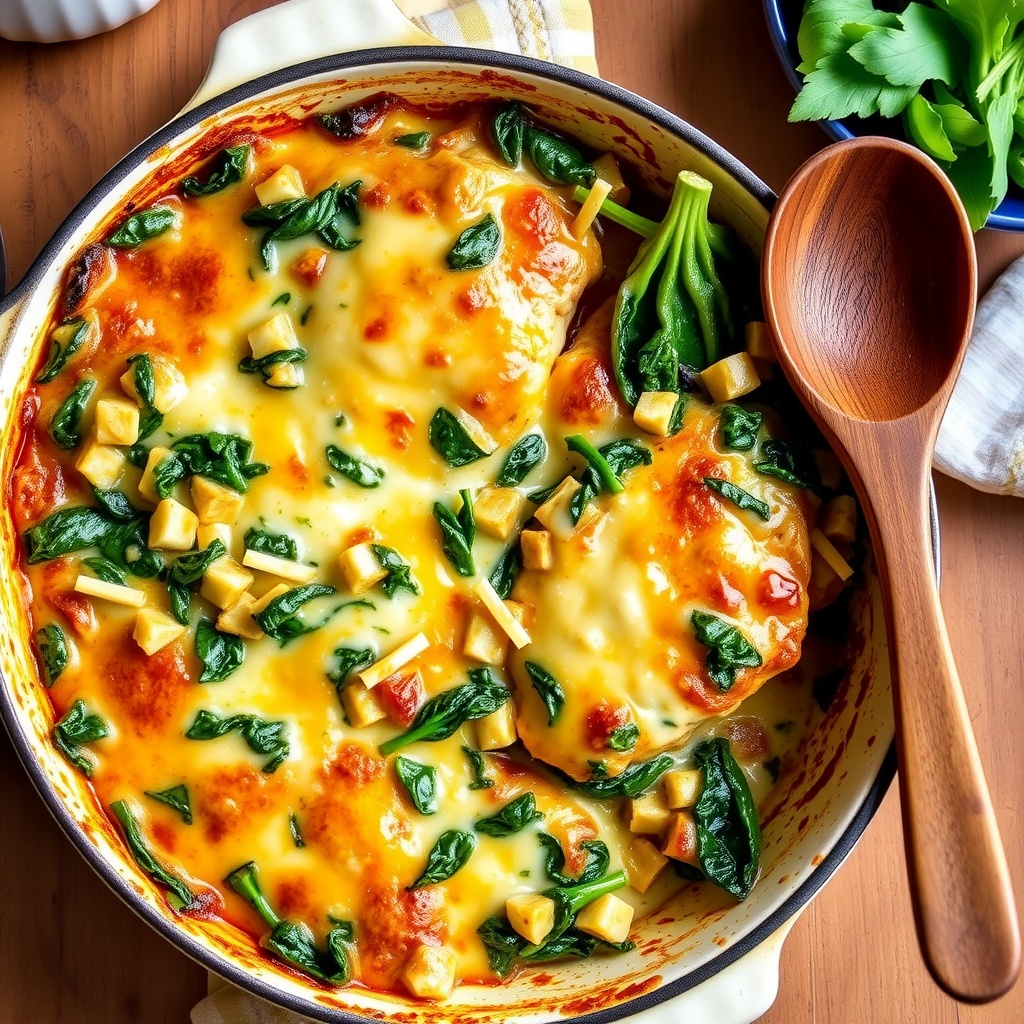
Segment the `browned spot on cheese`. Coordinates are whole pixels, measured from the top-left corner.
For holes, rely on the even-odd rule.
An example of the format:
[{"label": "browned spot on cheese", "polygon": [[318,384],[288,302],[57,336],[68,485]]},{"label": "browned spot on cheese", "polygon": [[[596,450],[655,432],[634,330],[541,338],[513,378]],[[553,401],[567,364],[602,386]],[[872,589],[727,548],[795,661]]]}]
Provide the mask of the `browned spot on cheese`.
[{"label": "browned spot on cheese", "polygon": [[329,776],[337,780],[351,780],[359,784],[363,784],[382,778],[388,766],[386,760],[378,755],[370,748],[361,744],[349,743],[338,746],[334,758],[328,767]]},{"label": "browned spot on cheese", "polygon": [[100,671],[101,684],[118,708],[118,723],[121,728],[128,728],[139,735],[154,734],[164,731],[172,720],[180,717],[190,699],[193,682],[187,666],[183,647],[180,642],[174,642],[150,656],[146,655],[128,633],[111,637],[105,648],[107,659]]},{"label": "browned spot on cheese", "polygon": [[365,326],[363,332],[363,337],[370,342],[379,342],[385,339],[389,332],[391,327],[393,317],[389,314],[385,313],[369,321]]},{"label": "browned spot on cheese", "polygon": [[415,425],[415,419],[404,409],[393,409],[387,411],[385,424],[393,446],[398,449],[404,451],[410,446],[412,439],[412,430]]},{"label": "browned spot on cheese", "polygon": [[361,963],[364,969],[364,982],[381,987],[393,987],[404,963],[418,945],[441,946],[449,933],[443,914],[443,891],[437,887],[426,887],[409,892],[395,879],[368,877],[368,894],[360,921],[360,941]]},{"label": "browned spot on cheese", "polygon": [[99,625],[91,599],[74,591],[74,582],[78,572],[76,563],[70,558],[60,558],[46,563],[42,568],[42,594],[59,613],[77,635],[84,637],[92,636],[98,629]]},{"label": "browned spot on cheese", "polygon": [[212,842],[219,842],[237,829],[247,827],[252,817],[270,808],[272,791],[280,783],[253,766],[239,764],[217,769],[193,789],[196,801],[196,819],[203,824],[205,837]]},{"label": "browned spot on cheese", "polygon": [[189,316],[202,316],[208,314],[216,307],[218,300],[218,287],[223,271],[222,258],[213,250],[180,252],[169,258],[160,250],[143,246],[124,254],[120,257],[129,261],[131,272],[147,290],[157,291],[174,300],[177,312]]},{"label": "browned spot on cheese", "polygon": [[306,876],[296,875],[284,880],[276,888],[276,901],[277,912],[283,917],[303,917],[310,916],[315,917],[319,908],[313,906],[309,881]]},{"label": "browned spot on cheese", "polygon": [[382,209],[387,207],[391,201],[391,193],[388,185],[384,182],[379,182],[371,188],[360,193],[360,200],[368,209]]},{"label": "browned spot on cheese", "polygon": [[451,365],[452,361],[451,355],[440,349],[430,349],[425,353],[424,360],[424,364],[430,367],[446,367]]},{"label": "browned spot on cheese", "polygon": [[402,203],[405,209],[411,213],[433,213],[436,209],[436,200],[425,190],[421,188],[415,188],[403,194]]},{"label": "browned spot on cheese", "polygon": [[586,720],[586,739],[591,748],[596,751],[603,751],[606,747],[607,741],[614,731],[627,723],[630,719],[630,712],[628,706],[612,706],[609,702],[602,700],[589,711]]},{"label": "browned spot on cheese", "polygon": [[314,247],[304,252],[290,267],[291,275],[310,286],[316,285],[322,276],[326,267],[329,254],[327,250],[319,247]]},{"label": "browned spot on cheese", "polygon": [[26,445],[23,455],[12,476],[11,487],[11,511],[17,529],[21,531],[36,523],[66,501],[65,481],[60,465],[44,453],[42,445],[33,437]]},{"label": "browned spot on cheese", "polygon": [[568,384],[562,395],[559,410],[561,416],[567,423],[574,424],[585,422],[597,424],[616,408],[617,399],[612,387],[610,373],[603,360],[597,356],[583,355],[574,361]]}]

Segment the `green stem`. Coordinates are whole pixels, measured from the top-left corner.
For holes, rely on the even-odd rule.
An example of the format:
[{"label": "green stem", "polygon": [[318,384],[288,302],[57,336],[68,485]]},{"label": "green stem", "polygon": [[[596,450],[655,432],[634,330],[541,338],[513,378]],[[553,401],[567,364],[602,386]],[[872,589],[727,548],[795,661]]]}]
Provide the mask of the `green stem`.
[{"label": "green stem", "polygon": [[250,861],[229,873],[224,880],[232,889],[255,909],[267,925],[272,930],[281,923],[281,919],[268,904],[261,890],[257,876],[256,862]]},{"label": "green stem", "polygon": [[[606,198],[598,211],[600,215],[646,238],[651,237],[659,228],[658,222],[643,217]],[[574,200],[582,204],[590,196],[590,190],[580,186],[576,186],[573,195]]]},{"label": "green stem", "polygon": [[621,481],[611,468],[604,456],[582,435],[573,435],[566,438],[565,442],[568,449],[583,456],[591,467],[595,470],[605,489],[611,494],[619,494],[625,489]]},{"label": "green stem", "polygon": [[998,61],[979,83],[976,92],[978,103],[984,103],[990,93],[1007,69],[1024,51],[1024,35],[1021,35],[1006,49]]}]

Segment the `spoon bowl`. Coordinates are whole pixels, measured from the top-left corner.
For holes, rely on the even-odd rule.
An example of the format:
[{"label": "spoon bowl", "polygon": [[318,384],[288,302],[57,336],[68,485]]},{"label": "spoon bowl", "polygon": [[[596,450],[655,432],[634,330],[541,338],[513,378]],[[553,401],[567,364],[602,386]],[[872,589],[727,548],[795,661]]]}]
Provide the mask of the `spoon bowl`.
[{"label": "spoon bowl", "polygon": [[932,454],[939,423],[969,341],[977,289],[975,250],[967,217],[951,184],[936,164],[913,147],[891,139],[864,137],[827,147],[799,170],[780,196],[769,225],[762,268],[762,293],[781,364],[793,387],[840,455],[860,500],[883,589],[892,673],[901,802],[910,884],[921,951],[934,978],[952,996],[975,1003],[995,999],[1012,985],[1020,968],[1020,937],[1009,874],[967,709],[948,642],[930,560],[927,499]]}]

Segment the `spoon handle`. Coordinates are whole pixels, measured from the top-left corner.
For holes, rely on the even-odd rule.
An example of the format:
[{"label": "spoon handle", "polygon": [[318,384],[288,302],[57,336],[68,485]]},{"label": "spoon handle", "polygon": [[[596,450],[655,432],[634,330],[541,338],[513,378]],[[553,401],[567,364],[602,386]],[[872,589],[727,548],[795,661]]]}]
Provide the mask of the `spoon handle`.
[{"label": "spoon handle", "polygon": [[[926,963],[938,984],[954,997],[971,1002],[984,1002],[1001,996],[1013,983],[1020,968],[1020,937],[1010,877],[968,711],[949,643],[930,560],[930,543],[926,526],[928,466],[899,468],[888,458],[861,476],[868,499],[865,506],[886,602],[898,740],[899,778],[907,861],[919,940]],[[880,450],[901,451],[895,425],[893,439]]]}]

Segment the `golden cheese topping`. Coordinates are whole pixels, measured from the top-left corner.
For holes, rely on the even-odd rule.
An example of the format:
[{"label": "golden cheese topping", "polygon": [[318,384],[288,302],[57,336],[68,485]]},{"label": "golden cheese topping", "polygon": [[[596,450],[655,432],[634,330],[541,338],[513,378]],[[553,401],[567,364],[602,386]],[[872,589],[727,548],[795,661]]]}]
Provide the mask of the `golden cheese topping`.
[{"label": "golden cheese topping", "polygon": [[[679,432],[660,439],[641,432],[621,402],[608,361],[610,306],[590,315],[565,353],[566,331],[584,292],[602,274],[602,246],[593,228],[577,239],[570,191],[500,157],[487,130],[492,110],[425,114],[382,97],[332,135],[314,120],[239,128],[223,154],[204,153],[151,190],[75,262],[50,330],[50,356],[24,400],[24,443],[8,502],[26,546],[24,565],[44,682],[51,686],[57,748],[90,777],[98,799],[123,826],[130,851],[179,913],[218,913],[247,929],[285,966],[322,978],[441,999],[457,980],[493,981],[563,932],[583,954],[623,944],[633,918],[666,896],[665,855],[696,863],[693,774],[686,742],[721,734],[759,798],[801,731],[770,734],[757,717],[714,722],[798,658],[807,618],[809,499],[800,487],[755,472],[749,455],[721,445],[721,407],[688,395]],[[636,458],[622,471],[623,493],[592,495],[577,523],[567,501],[584,475],[576,434],[592,445],[625,444]],[[636,790],[632,818],[598,790],[570,787],[563,776],[604,784],[647,759],[653,775]],[[705,480],[730,480],[768,507],[767,519],[738,508]],[[806,722],[806,691],[789,686],[768,718]],[[741,652],[717,671],[695,615]],[[502,481],[512,449],[532,454],[524,472]]]}]

